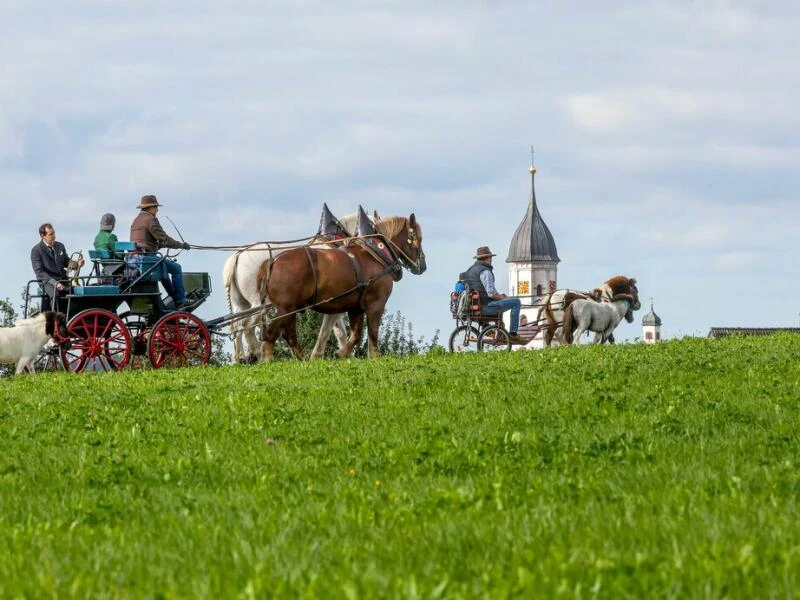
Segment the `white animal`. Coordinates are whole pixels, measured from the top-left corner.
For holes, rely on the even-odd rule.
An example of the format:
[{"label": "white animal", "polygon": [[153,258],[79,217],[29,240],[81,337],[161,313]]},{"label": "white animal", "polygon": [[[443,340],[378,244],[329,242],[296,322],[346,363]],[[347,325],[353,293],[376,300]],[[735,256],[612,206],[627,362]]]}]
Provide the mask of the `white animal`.
[{"label": "white animal", "polygon": [[47,311],[29,319],[18,320],[13,327],[0,328],[0,364],[16,364],[16,375],[25,372],[34,373],[33,363],[40,350],[51,340],[60,341],[53,338],[68,339],[69,335],[66,326],[66,318],[64,314],[51,311]]},{"label": "white animal", "polygon": [[617,294],[608,302],[597,302],[593,300],[579,299],[572,302],[564,311],[563,332],[563,342],[571,344],[587,331],[591,331],[602,335],[595,337],[595,343],[600,343],[608,338],[624,317],[629,323],[633,321],[634,296],[629,294]]}]

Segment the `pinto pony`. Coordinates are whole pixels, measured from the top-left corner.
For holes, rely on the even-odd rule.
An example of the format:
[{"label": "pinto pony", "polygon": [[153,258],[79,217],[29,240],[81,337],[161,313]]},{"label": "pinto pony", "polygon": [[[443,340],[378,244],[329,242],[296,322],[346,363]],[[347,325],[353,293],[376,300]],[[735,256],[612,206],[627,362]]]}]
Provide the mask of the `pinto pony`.
[{"label": "pinto pony", "polygon": [[[287,250],[298,246],[287,243],[259,242],[245,247],[228,257],[223,268],[223,278],[229,310],[233,313],[246,311],[262,304],[258,282],[258,273],[265,261],[270,261]],[[255,362],[260,358],[261,348],[255,333],[255,328],[262,324],[263,314],[255,314],[234,320],[230,325],[233,344],[233,362]],[[342,313],[325,315],[311,358],[321,357],[332,330],[335,334],[340,348],[347,344],[347,333]],[[357,213],[339,219],[342,226],[351,234],[355,232]],[[309,244],[321,248],[327,247],[334,248],[333,244],[329,246],[324,245],[326,238],[318,236],[311,239]],[[378,214],[373,211],[373,219],[378,220]],[[247,346],[243,345],[243,336]]]},{"label": "pinto pony", "polygon": [[[568,289],[559,289],[545,296],[537,317],[537,322],[544,323],[544,341],[546,346],[551,346],[552,341],[561,327],[564,320],[564,311],[574,301],[579,299],[592,300],[598,302],[609,302],[616,294],[629,294],[635,297],[633,310],[638,310],[640,306],[636,284],[636,280],[620,274],[609,279],[591,292],[584,292]],[[613,335],[607,340],[613,342]]]},{"label": "pinto pony", "polygon": [[262,331],[262,360],[272,360],[276,338],[282,334],[297,358],[303,359],[303,353],[296,336],[296,318],[299,311],[309,308],[324,314],[347,313],[350,321],[350,333],[346,344],[338,352],[339,357],[348,357],[361,338],[364,319],[366,315],[370,357],[379,356],[378,335],[381,318],[395,281],[400,279],[402,266],[414,274],[421,274],[427,269],[423,249],[421,228],[413,212],[408,218],[396,216],[381,219],[374,224],[376,234],[357,239],[335,250],[323,250],[311,247],[305,247],[286,250],[262,269],[260,283],[262,300],[269,298],[278,313]]},{"label": "pinto pony", "polygon": [[597,334],[593,343],[601,343],[608,339],[623,317],[630,323],[634,321],[633,310],[634,302],[639,300],[630,294],[619,294],[612,297],[610,301],[602,302],[585,299],[576,299],[564,310],[564,315],[562,339],[566,344],[572,344],[574,340],[578,340],[584,332],[591,331]]},{"label": "pinto pony", "polygon": [[69,336],[66,325],[66,315],[52,311],[46,311],[28,319],[18,320],[13,327],[0,328],[0,364],[16,364],[16,375],[25,372],[34,373],[34,360],[40,351],[48,341],[52,340],[57,343],[68,340]]}]

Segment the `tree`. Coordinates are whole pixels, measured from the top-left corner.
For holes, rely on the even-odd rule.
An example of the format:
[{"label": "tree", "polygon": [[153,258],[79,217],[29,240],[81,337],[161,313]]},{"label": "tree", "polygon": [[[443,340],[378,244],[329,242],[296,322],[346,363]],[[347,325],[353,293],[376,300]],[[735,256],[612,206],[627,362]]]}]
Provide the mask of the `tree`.
[{"label": "tree", "polygon": [[17,313],[7,296],[5,300],[0,300],[0,326],[5,327],[11,326],[17,320]]},{"label": "tree", "polygon": [[225,339],[221,336],[211,334],[211,352],[208,364],[218,366],[228,364],[230,364],[232,360],[231,354],[225,351]]}]

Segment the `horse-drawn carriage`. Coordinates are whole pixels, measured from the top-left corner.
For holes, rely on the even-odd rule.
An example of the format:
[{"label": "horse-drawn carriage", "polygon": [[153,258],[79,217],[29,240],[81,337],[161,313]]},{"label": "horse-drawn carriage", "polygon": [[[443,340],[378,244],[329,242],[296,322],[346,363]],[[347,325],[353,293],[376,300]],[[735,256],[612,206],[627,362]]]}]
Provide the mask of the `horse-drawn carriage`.
[{"label": "horse-drawn carriage", "polygon": [[[54,338],[57,344],[43,351],[36,363],[39,371],[61,367],[72,372],[121,370],[129,365],[158,367],[207,364],[211,353],[211,335],[230,325],[235,337],[236,325],[261,328],[266,360],[271,358],[276,337],[284,337],[297,357],[302,357],[295,330],[296,314],[309,308],[334,317],[345,312],[350,320],[350,334],[339,354],[348,357],[359,340],[366,315],[370,356],[378,355],[378,327],[394,282],[401,278],[403,268],[420,275],[426,268],[420,227],[413,213],[407,218],[396,216],[379,219],[373,224],[360,206],[358,231],[352,236],[330,215],[337,227],[332,236],[322,226],[316,236],[287,242],[264,242],[238,247],[192,246],[199,249],[237,250],[237,254],[251,252],[262,257],[257,272],[248,272],[248,283],[256,296],[248,308],[237,306],[238,312],[205,321],[192,314],[212,293],[208,272],[182,273],[187,302],[179,307],[162,298],[158,283],[165,278],[167,257],[158,253],[140,253],[131,242],[117,242],[114,255],[100,251],[90,251],[91,270],[88,276],[75,275],[65,282],[69,291],[57,300],[58,306],[52,308],[67,315],[68,339]],[[24,315],[31,313],[31,300],[47,298],[38,281],[32,280],[27,285]],[[227,297],[230,304],[233,291],[226,276]],[[270,308],[275,312],[271,319],[264,318]],[[330,213],[324,206],[323,221]]]},{"label": "horse-drawn carriage", "polygon": [[456,291],[451,292],[450,306],[452,315],[456,321],[456,326],[449,338],[448,347],[451,352],[496,351],[507,351],[511,349],[509,333],[503,324],[501,312],[480,306],[479,292],[471,290],[462,284]]},{"label": "horse-drawn carriage", "polygon": [[[595,342],[613,341],[612,331],[623,317],[631,323],[633,319],[632,312],[640,308],[636,279],[617,274],[590,292],[565,289],[555,290],[537,299],[533,304],[523,305],[523,309],[536,309],[536,317],[527,322],[521,321],[518,333],[525,343],[530,342],[541,332],[544,346],[550,346],[557,333],[561,331],[565,320],[569,321],[568,331],[557,339],[571,343],[584,332],[590,330],[596,333]],[[450,336],[448,348],[452,352],[460,352],[511,350],[509,335],[497,310],[481,306],[479,293],[459,281],[450,296],[450,310],[457,324]],[[599,308],[603,318],[587,316],[580,324],[574,317],[571,305],[587,301],[590,305],[614,305],[615,310],[608,313],[607,306]],[[575,329],[579,333],[573,337]]]},{"label": "horse-drawn carriage", "polygon": [[[51,370],[61,367],[72,372],[121,370],[127,366],[143,366],[148,363],[154,368],[208,363],[211,351],[209,325],[191,313],[211,295],[211,281],[207,272],[183,272],[187,303],[178,310],[169,298],[163,299],[158,285],[165,275],[165,261],[171,259],[163,254],[139,254],[132,242],[118,242],[115,255],[105,251],[89,251],[91,269],[89,275],[81,276],[77,273],[61,283],[69,284],[67,293],[59,297],[53,309],[67,314],[69,339],[46,349],[37,360],[36,369]],[[28,281],[25,298],[24,317],[32,311],[36,299],[46,300],[46,296],[37,280]]]}]

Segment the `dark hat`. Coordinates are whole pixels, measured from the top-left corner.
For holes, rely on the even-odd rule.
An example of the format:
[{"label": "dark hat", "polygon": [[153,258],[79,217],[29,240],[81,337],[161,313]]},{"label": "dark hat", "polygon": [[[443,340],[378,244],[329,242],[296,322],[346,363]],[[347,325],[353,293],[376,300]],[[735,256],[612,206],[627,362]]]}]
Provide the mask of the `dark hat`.
[{"label": "dark hat", "polygon": [[478,248],[477,248],[476,252],[475,259],[479,259],[496,256],[496,254],[492,253],[488,246],[483,246]]},{"label": "dark hat", "polygon": [[115,224],[115,217],[112,213],[107,213],[102,216],[100,222],[100,229],[106,231],[113,231]]},{"label": "dark hat", "polygon": [[155,195],[146,195],[142,197],[140,203],[137,208],[143,209],[162,206],[158,201]]}]

